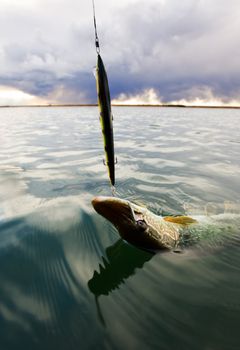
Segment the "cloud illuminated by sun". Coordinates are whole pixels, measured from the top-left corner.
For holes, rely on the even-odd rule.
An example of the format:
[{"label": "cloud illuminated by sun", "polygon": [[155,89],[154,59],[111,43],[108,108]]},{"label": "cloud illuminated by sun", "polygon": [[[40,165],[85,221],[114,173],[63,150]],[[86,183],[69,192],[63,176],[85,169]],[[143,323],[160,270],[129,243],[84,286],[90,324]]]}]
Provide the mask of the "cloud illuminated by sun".
[{"label": "cloud illuminated by sun", "polygon": [[161,98],[153,88],[145,90],[142,92],[134,95],[130,94],[126,94],[122,93],[117,98],[112,100],[112,104],[117,105],[164,105],[162,104],[178,105],[193,106],[208,107],[206,106],[212,107],[216,106],[223,107],[240,107],[240,99],[234,99],[227,101],[225,101],[219,97],[215,96],[210,88],[206,87],[199,88],[195,88],[187,92],[188,97],[181,99],[173,101],[168,101],[163,103]]},{"label": "cloud illuminated by sun", "polygon": [[4,106],[25,105],[40,105],[47,104],[45,103],[47,102],[40,98],[30,94],[24,92],[18,89],[10,87],[0,86],[0,106]]},{"label": "cloud illuminated by sun", "polygon": [[131,94],[123,94],[125,93],[120,94],[118,98],[112,100],[112,104],[119,105],[157,105],[162,104],[161,100],[154,89],[152,87],[151,89],[147,89],[142,92],[138,94],[133,95]]},{"label": "cloud illuminated by sun", "polygon": [[[136,94],[128,94],[122,93],[116,98],[112,100],[112,105],[162,105],[166,104],[171,105],[182,105],[189,106],[212,107],[216,106],[221,107],[240,107],[240,98],[228,100],[215,96],[211,89],[207,87],[202,87],[198,88],[193,88],[186,92],[186,97],[178,100],[164,102],[155,89],[152,88],[143,90],[143,91]],[[60,85],[57,88],[47,95],[45,99],[27,93],[12,87],[0,86],[0,106],[33,105],[39,105],[75,103],[85,103],[86,97],[83,92],[69,90]]]},{"label": "cloud illuminated by sun", "polygon": [[217,96],[213,93],[212,89],[206,86],[201,86],[203,87],[194,87],[185,93],[189,96],[180,100],[172,101],[171,100],[171,104],[181,105],[192,106],[196,106],[207,107],[205,106],[214,107],[216,106],[221,107],[240,107],[240,99],[228,99]]}]

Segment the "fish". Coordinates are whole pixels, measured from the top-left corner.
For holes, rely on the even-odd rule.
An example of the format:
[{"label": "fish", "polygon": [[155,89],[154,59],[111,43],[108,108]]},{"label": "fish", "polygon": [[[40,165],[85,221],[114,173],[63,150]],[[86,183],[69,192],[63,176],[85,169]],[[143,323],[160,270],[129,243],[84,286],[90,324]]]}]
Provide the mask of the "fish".
[{"label": "fish", "polygon": [[92,203],[94,210],[113,224],[116,228],[121,238],[128,243],[144,250],[155,252],[161,250],[170,250],[178,252],[179,249],[190,246],[197,244],[202,238],[214,244],[222,242],[223,237],[228,237],[230,232],[235,232],[239,234],[240,223],[239,214],[224,213],[211,216],[207,216],[201,215],[192,217],[183,215],[175,216],[164,216],[156,215],[146,208],[135,204],[127,200],[115,197],[109,197],[99,196],[93,198]]},{"label": "fish", "polygon": [[108,80],[106,71],[104,65],[103,61],[99,52],[98,52],[97,56],[96,75],[96,83],[98,98],[98,103],[100,114],[100,120],[103,137],[105,155],[105,159],[104,163],[108,169],[108,173],[111,185],[114,186],[115,184],[115,163],[114,146],[113,123],[113,117],[111,107],[111,101]]}]

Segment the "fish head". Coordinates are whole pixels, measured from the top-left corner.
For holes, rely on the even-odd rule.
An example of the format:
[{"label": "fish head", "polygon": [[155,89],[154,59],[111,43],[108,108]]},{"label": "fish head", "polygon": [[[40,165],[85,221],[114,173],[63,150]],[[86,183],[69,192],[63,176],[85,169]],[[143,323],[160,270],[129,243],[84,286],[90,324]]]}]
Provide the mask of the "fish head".
[{"label": "fish head", "polygon": [[153,226],[148,224],[150,212],[146,208],[142,207],[130,202],[130,201],[114,197],[103,197],[101,196],[93,198],[92,204],[97,213],[104,217],[114,225],[117,229],[120,235],[123,239],[136,246],[152,249],[159,245],[159,242],[152,238],[156,232],[151,232],[154,230]]},{"label": "fish head", "polygon": [[135,212],[132,203],[126,200],[121,199],[114,197],[109,197],[99,196],[92,199],[92,204],[97,213],[104,217],[114,225],[119,231],[123,232],[130,229],[133,230],[137,228],[135,217],[134,218]]}]

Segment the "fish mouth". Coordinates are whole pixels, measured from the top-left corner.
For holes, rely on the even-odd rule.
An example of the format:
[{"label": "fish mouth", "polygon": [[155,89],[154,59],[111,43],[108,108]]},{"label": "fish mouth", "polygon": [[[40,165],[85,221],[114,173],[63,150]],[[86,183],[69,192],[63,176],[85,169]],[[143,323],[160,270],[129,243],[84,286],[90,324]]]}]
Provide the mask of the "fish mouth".
[{"label": "fish mouth", "polygon": [[99,214],[114,224],[114,225],[118,227],[121,223],[126,222],[133,221],[133,217],[131,208],[130,203],[129,201],[113,197],[98,196],[93,198],[92,203],[93,207],[98,214]]}]

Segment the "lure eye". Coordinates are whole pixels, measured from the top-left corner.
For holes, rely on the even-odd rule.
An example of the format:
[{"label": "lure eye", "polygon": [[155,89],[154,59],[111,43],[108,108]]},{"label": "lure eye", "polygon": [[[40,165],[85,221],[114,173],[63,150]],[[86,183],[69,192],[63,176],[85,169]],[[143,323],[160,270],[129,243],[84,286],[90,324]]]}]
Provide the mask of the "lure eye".
[{"label": "lure eye", "polygon": [[147,229],[147,225],[145,221],[143,220],[139,220],[136,222],[139,229],[139,230],[144,231]]}]

